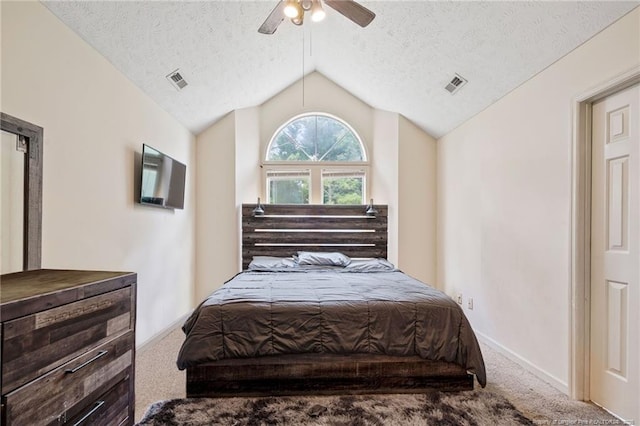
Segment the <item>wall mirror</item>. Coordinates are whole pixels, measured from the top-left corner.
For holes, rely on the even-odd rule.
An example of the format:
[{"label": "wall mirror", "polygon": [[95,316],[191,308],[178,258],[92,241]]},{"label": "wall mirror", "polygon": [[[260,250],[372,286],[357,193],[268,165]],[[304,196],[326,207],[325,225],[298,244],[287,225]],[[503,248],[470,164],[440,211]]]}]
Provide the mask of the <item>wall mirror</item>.
[{"label": "wall mirror", "polygon": [[0,256],[2,260],[0,266],[0,274],[41,268],[42,226],[42,198],[43,128],[4,113],[0,113],[1,125],[0,172],[1,201],[0,206]]}]

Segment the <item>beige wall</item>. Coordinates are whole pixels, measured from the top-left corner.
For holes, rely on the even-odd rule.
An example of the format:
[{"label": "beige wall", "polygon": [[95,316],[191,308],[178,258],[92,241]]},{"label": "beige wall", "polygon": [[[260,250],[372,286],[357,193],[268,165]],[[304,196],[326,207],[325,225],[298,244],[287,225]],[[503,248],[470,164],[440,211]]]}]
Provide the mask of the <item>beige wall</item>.
[{"label": "beige wall", "polygon": [[196,225],[197,233],[197,260],[196,301],[200,301],[239,271],[239,246],[238,231],[239,227],[236,198],[236,166],[235,162],[237,145],[236,138],[236,113],[231,113],[197,136],[197,196],[198,200]]},{"label": "beige wall", "polygon": [[[566,392],[569,378],[570,259],[571,193],[572,99],[640,64],[640,8],[634,11],[481,113],[438,141],[438,284],[451,295],[462,291],[466,311],[475,329],[488,340],[532,370]],[[467,297],[474,297],[474,310],[466,310]]]},{"label": "beige wall", "polygon": [[[195,269],[195,137],[162,110],[100,55],[64,25],[38,2],[2,2],[2,82],[1,111],[44,127],[43,240],[42,266],[46,268],[63,268],[132,271],[138,273],[137,342],[139,346],[187,313],[192,306]],[[139,176],[134,173],[144,141],[187,165],[185,209],[172,211],[135,204],[134,186]]]},{"label": "beige wall", "polygon": [[403,116],[393,112],[374,110],[373,131],[373,150],[375,155],[371,175],[374,182],[371,195],[376,202],[389,205],[389,251],[388,258],[404,272],[434,286],[436,282],[436,140]]},{"label": "beige wall", "polygon": [[435,139],[421,130],[401,115],[399,121],[398,186],[398,197],[401,201],[398,220],[398,237],[400,243],[398,249],[398,265],[401,270],[419,279],[432,285],[436,285],[436,205],[437,147]]},{"label": "beige wall", "polygon": [[388,260],[398,266],[399,235],[398,214],[400,206],[399,192],[398,188],[399,182],[399,159],[399,117],[397,113],[379,110],[374,110],[372,123],[373,129],[373,163],[371,169],[371,179],[372,183],[371,196],[376,204],[388,204]]},{"label": "beige wall", "polygon": [[236,134],[235,155],[235,173],[236,193],[235,197],[236,207],[236,223],[237,259],[237,270],[241,269],[242,258],[240,241],[242,237],[241,220],[241,203],[256,203],[261,187],[261,174],[260,164],[261,160],[260,141],[260,107],[251,107],[241,109],[235,111],[235,130]]},{"label": "beige wall", "polygon": [[324,112],[334,115],[350,124],[361,137],[370,156],[371,152],[372,126],[373,111],[371,107],[349,93],[318,72],[314,72],[304,77],[304,96],[302,79],[290,86],[261,105],[260,110],[261,158],[264,158],[265,151],[270,139],[280,126],[295,116],[308,112]]},{"label": "beige wall", "polygon": [[[435,282],[435,140],[396,113],[375,110],[319,73],[315,72],[304,78],[304,101],[302,95],[302,81],[293,84],[260,106],[237,110],[213,125],[197,137],[198,153],[198,263],[197,295],[203,297],[240,270],[240,204],[255,202],[258,196],[265,197],[260,166],[271,137],[283,123],[300,114],[307,112],[322,112],[334,115],[350,124],[362,136],[371,164],[369,191],[376,203],[389,204],[389,259],[398,265],[398,247],[402,246],[407,256],[400,264],[404,271],[428,282]],[[213,182],[226,182],[222,187]]]},{"label": "beige wall", "polygon": [[[235,117],[236,147],[235,157],[236,171],[235,175],[236,183],[236,199],[239,208],[242,203],[253,203],[257,202],[257,197],[261,191],[261,179],[260,166],[262,157],[260,143],[260,107],[252,107],[236,110]],[[239,219],[241,215],[240,209],[238,209]]]}]

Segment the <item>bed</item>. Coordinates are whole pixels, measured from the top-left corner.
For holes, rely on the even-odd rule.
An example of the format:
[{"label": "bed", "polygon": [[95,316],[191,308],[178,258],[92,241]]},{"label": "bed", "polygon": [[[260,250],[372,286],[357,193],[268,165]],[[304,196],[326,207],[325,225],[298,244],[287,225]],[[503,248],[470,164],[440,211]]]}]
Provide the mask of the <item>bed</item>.
[{"label": "bed", "polygon": [[383,205],[370,206],[266,205],[264,213],[255,211],[256,205],[245,204],[242,208],[243,244],[243,270],[202,302],[183,326],[186,336],[178,357],[178,368],[187,370],[187,397],[352,393],[420,392],[434,389],[451,391],[472,389],[475,375],[482,387],[486,384],[485,368],[476,338],[460,307],[446,295],[397,270],[387,262],[387,207]]}]

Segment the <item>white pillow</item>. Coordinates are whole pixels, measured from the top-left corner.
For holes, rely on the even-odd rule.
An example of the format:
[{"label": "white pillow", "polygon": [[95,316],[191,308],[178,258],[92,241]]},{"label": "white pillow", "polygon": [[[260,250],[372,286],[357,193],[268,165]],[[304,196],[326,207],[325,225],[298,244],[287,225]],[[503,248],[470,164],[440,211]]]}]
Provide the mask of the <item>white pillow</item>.
[{"label": "white pillow", "polygon": [[298,254],[297,261],[299,265],[310,265],[333,266],[347,266],[351,261],[350,257],[338,252],[312,252],[300,251]]}]

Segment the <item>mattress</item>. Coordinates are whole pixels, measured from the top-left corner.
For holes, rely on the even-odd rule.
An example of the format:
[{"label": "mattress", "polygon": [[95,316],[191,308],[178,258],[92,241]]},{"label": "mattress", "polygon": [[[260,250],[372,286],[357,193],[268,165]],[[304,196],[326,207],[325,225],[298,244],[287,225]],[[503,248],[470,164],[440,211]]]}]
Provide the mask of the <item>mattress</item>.
[{"label": "mattress", "polygon": [[251,358],[284,354],[377,354],[395,356],[419,356],[425,359],[452,362],[462,366],[475,375],[483,388],[486,383],[485,367],[479,345],[471,327],[460,306],[442,292],[397,270],[381,272],[347,272],[342,269],[320,268],[291,271],[245,271],[235,276],[201,303],[183,325],[186,338],[180,350],[177,363],[179,369],[214,361],[233,358]]}]

